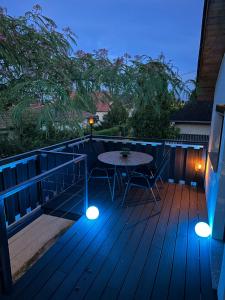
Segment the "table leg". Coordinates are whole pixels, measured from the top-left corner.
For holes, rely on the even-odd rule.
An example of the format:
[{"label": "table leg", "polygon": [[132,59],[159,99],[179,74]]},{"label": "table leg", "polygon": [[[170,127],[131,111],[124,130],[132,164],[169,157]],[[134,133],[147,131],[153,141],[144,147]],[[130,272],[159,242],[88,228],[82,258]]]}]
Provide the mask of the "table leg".
[{"label": "table leg", "polygon": [[112,201],[114,201],[115,192],[116,178],[117,174],[116,176],[117,169],[116,171],[116,166],[115,164],[114,169],[113,184],[112,197]]}]

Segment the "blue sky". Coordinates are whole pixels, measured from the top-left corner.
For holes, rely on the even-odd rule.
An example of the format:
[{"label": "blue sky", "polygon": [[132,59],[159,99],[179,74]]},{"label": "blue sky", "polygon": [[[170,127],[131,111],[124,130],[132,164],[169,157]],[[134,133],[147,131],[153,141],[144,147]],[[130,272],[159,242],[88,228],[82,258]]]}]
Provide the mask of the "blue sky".
[{"label": "blue sky", "polygon": [[34,4],[40,4],[43,9],[43,13],[56,21],[57,25],[61,28],[68,26],[75,32],[78,38],[78,49],[82,49],[90,52],[95,49],[102,48],[107,48],[112,57],[119,56],[126,52],[132,55],[137,55],[146,54],[154,58],[161,53],[165,55],[167,60],[171,60],[174,65],[178,67],[180,73],[184,79],[194,78],[196,74],[198,54],[200,38],[201,24],[203,6],[204,0],[98,0],[41,0],[37,1],[29,0],[0,0],[0,5],[7,8],[8,14],[15,16],[21,15],[25,12],[31,9]]}]

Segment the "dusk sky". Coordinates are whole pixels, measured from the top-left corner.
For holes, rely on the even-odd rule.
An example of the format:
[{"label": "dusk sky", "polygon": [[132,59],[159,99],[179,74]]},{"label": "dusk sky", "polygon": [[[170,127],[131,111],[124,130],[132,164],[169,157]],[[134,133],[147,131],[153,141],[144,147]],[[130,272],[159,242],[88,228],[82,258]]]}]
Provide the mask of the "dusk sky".
[{"label": "dusk sky", "polygon": [[84,0],[80,1],[72,0],[51,0],[45,1],[41,0],[37,1],[29,0],[0,0],[0,5],[7,8],[8,14],[15,16],[23,15],[27,11],[31,9],[34,4],[40,4],[43,10],[43,14],[53,19],[60,28],[69,26],[76,34],[78,38],[78,43],[77,50],[80,49],[90,52],[95,49],[103,48],[107,48],[112,57],[120,56],[126,52],[135,55],[147,54],[155,59],[161,52],[165,55],[167,61],[171,60],[174,65],[178,67],[180,73],[184,79],[195,78],[196,72],[200,38],[201,24],[203,6],[204,0],[98,0]]}]

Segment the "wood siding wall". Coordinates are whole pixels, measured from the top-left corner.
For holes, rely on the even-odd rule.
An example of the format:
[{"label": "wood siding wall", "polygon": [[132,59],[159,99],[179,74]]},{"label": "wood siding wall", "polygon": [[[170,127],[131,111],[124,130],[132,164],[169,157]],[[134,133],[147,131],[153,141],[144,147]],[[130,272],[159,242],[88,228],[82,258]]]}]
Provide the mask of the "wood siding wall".
[{"label": "wood siding wall", "polygon": [[202,100],[213,101],[215,87],[219,70],[225,51],[225,0],[205,0],[204,12],[202,26],[201,42],[199,56],[199,61],[197,79],[199,90],[198,100]]}]

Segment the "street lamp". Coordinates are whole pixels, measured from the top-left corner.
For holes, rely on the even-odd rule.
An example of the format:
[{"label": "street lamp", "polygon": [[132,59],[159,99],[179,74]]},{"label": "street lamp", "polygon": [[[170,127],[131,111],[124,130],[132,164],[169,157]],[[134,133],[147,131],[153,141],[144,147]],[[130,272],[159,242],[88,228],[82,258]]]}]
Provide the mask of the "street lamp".
[{"label": "street lamp", "polygon": [[95,117],[96,116],[90,116],[88,119],[88,124],[90,125],[91,131],[91,140],[92,138],[93,125],[94,125],[96,120]]}]

